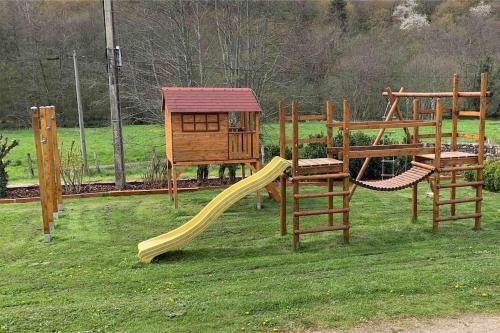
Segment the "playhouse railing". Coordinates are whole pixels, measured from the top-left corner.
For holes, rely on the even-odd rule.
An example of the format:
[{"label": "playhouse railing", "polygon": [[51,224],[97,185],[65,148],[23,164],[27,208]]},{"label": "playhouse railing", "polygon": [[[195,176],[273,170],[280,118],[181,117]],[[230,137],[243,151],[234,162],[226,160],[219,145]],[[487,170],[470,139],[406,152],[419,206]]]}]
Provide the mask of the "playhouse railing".
[{"label": "playhouse railing", "polygon": [[256,131],[242,131],[235,128],[230,128],[228,135],[228,155],[229,159],[247,159],[254,158],[253,153],[254,142]]}]

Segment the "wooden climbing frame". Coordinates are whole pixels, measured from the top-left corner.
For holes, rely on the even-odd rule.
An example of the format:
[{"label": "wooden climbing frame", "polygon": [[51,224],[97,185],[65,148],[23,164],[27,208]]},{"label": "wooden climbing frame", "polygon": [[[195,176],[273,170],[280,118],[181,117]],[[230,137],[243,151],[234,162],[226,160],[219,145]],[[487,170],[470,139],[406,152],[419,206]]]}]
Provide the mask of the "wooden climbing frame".
[{"label": "wooden climbing frame", "polygon": [[[343,100],[343,121],[334,121],[332,103],[326,102],[326,115],[299,115],[297,101],[292,102],[291,115],[286,115],[284,102],[279,102],[280,156],[285,159],[286,144],[292,144],[292,166],[291,179],[293,187],[293,247],[298,248],[300,234],[337,230],[343,230],[345,241],[349,240],[349,203],[358,185],[375,190],[392,191],[412,187],[412,218],[417,220],[418,212],[417,190],[419,182],[430,177],[430,183],[433,194],[433,231],[438,232],[440,222],[472,218],[475,222],[474,229],[479,231],[482,217],[481,208],[483,183],[484,141],[487,98],[491,93],[487,90],[487,73],[482,73],[479,93],[459,91],[459,76],[454,74],[451,92],[408,92],[401,88],[398,92],[394,92],[389,88],[382,94],[389,99],[390,109],[383,121],[371,121],[351,122],[349,101]],[[370,181],[362,179],[372,157],[412,156],[411,168],[401,174],[389,179]],[[300,139],[298,127],[300,121],[326,121],[327,137]],[[323,158],[303,160],[298,157],[298,144],[327,143],[327,157]],[[349,141],[350,131],[379,129],[372,146],[361,146],[351,147]],[[307,229],[300,229],[299,217],[321,214],[328,214],[328,225]],[[399,128],[404,130],[407,143],[384,145],[380,143],[387,128]],[[479,117],[479,129],[477,134],[458,133],[458,122],[460,117]],[[300,210],[299,199],[328,197],[328,208],[323,210]],[[286,175],[280,177],[281,189],[280,229],[282,234],[286,234]],[[310,181],[327,181],[329,191],[317,193],[299,193],[300,185],[311,185]],[[474,154],[457,151],[457,142],[459,138],[478,141],[478,153]],[[354,158],[363,158],[364,162],[356,178],[351,178],[353,186],[349,188],[349,160]],[[401,98],[413,98],[413,110],[411,119],[405,119],[397,104]],[[479,98],[479,110],[460,110],[459,98]],[[475,202],[475,213],[457,214],[457,204]],[[476,181],[458,182],[459,173],[468,170],[476,171]],[[474,197],[457,198],[457,189],[473,186],[476,190]],[[333,147],[333,128],[338,128],[342,133],[343,142],[342,147]],[[449,115],[452,121],[451,132],[442,133],[442,115]],[[437,98],[434,108],[421,108],[420,98]],[[442,138],[451,138],[451,152],[441,151]],[[339,209],[333,208],[333,196],[343,196],[343,206]],[[286,139],[286,121],[292,121],[292,139]],[[342,224],[333,224],[333,213],[343,213]],[[430,127],[435,129],[433,134],[420,134],[420,127]],[[450,205],[450,215],[442,216],[440,207]],[[333,191],[334,180],[341,181],[342,191]],[[450,191],[450,199],[440,199],[445,189]],[[434,140],[432,147],[423,145],[422,140]],[[423,120],[422,115],[434,115],[434,120]],[[445,108],[445,100],[451,98],[451,108]]]},{"label": "wooden climbing frame", "polygon": [[58,212],[62,210],[62,189],[60,171],[60,159],[57,138],[57,127],[54,106],[46,106],[42,107],[32,107],[32,123],[36,152],[38,171],[40,198],[42,209],[42,217],[45,241],[51,241],[51,233],[54,228],[54,222],[58,217]]},{"label": "wooden climbing frame", "polygon": [[[291,115],[286,115],[285,105],[282,100],[278,105],[280,133],[280,157],[286,158],[286,144],[292,144],[292,163],[290,180],[293,187],[293,249],[299,248],[300,235],[304,234],[331,231],[342,230],[345,242],[349,242],[349,202],[348,197],[349,193],[349,178],[348,169],[342,160],[333,159],[333,154],[329,153],[325,158],[299,159],[299,144],[326,143],[327,147],[331,148],[333,143],[333,130],[327,126],[326,136],[310,138],[299,138],[299,122],[322,121],[327,123],[333,121],[333,107],[330,101],[326,101],[326,114],[314,115],[300,115],[297,101],[293,100],[291,104]],[[280,178],[280,196],[281,200],[280,213],[280,230],[282,235],[286,234],[286,191],[287,177],[283,174]],[[300,210],[300,203],[303,199],[327,197],[327,208],[318,210]],[[317,215],[327,215],[327,225],[302,229],[300,218]],[[300,185],[308,185],[322,180],[327,187],[327,191],[308,193],[300,193]],[[333,198],[337,196],[343,196],[342,208],[334,208]],[[292,139],[286,139],[286,121],[291,121],[292,129]],[[342,214],[342,221],[334,225],[334,214]],[[335,182],[341,181],[342,190],[334,191]]]}]

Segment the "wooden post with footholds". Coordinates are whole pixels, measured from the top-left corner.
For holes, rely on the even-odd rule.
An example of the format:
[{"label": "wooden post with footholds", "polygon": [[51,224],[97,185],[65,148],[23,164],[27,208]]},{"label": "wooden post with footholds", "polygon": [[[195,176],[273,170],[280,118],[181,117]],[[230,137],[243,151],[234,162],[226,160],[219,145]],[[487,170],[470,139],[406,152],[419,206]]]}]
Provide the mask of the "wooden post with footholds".
[{"label": "wooden post with footholds", "polygon": [[[349,174],[349,162],[350,138],[349,127],[350,119],[349,104],[347,100],[343,100],[343,105],[343,157],[342,155],[343,161],[342,169],[344,174]],[[343,237],[345,242],[348,243],[349,241],[349,228],[348,230],[349,222],[349,207],[350,195],[344,195],[343,198],[343,225],[347,228],[343,230]],[[349,177],[343,177],[343,191],[349,191]]]},{"label": "wooden post with footholds", "polygon": [[[487,86],[488,82],[487,73],[482,73],[480,80],[480,108],[479,113],[480,113],[479,136],[480,139],[478,145],[478,164],[483,166],[484,162],[484,148],[485,126],[485,121],[487,109]],[[474,228],[476,230],[480,230],[481,220],[481,216],[482,200],[476,201],[475,210],[476,214]],[[482,198],[483,185],[480,183],[476,188],[476,198]],[[477,175],[476,177],[478,182],[483,182],[483,168],[477,169]]]},{"label": "wooden post with footholds", "polygon": [[[459,78],[458,74],[454,74],[452,81],[452,91],[453,93],[451,109],[452,122],[452,126],[451,133],[452,131],[451,146],[451,151],[457,151],[457,137],[458,127],[459,105],[459,99],[458,95],[459,89]],[[456,200],[456,188],[451,188],[450,191],[451,200]],[[450,205],[450,213],[453,217],[456,212],[456,206],[454,203]],[[451,180],[450,178],[451,183],[456,183],[456,171],[452,171],[451,174]]]},{"label": "wooden post with footholds", "polygon": [[61,169],[60,154],[58,146],[57,124],[56,122],[55,107],[51,105],[50,109],[51,117],[50,116],[51,121],[53,150],[54,166],[54,176],[56,191],[56,202],[57,208],[56,212],[62,211],[63,209],[62,182],[61,184]]},{"label": "wooden post with footholds", "polygon": [[[286,177],[283,173],[280,177],[280,231],[281,235],[285,235],[287,233],[286,226],[286,181],[287,181]],[[279,121],[280,135],[279,139],[280,151],[280,157],[286,160],[286,141],[285,112],[285,108],[284,101],[282,100],[278,104]]]},{"label": "wooden post with footholds", "polygon": [[54,170],[53,150],[52,138],[50,122],[50,110],[46,107],[40,107],[41,131],[42,155],[44,174],[44,185],[45,198],[44,202],[47,208],[46,208],[51,221],[49,224],[51,231],[54,227],[55,212],[54,208],[55,192],[55,184],[53,174]]},{"label": "wooden post with footholds", "polygon": [[[418,183],[412,186],[412,221],[416,221],[418,217]],[[413,120],[418,122],[419,118],[420,102],[418,99],[414,99],[413,102]],[[419,142],[419,128],[420,127],[416,126],[413,129],[413,143],[416,144]],[[413,161],[415,161],[415,156],[413,156]]]},{"label": "wooden post with footholds", "polygon": [[47,151],[51,160],[51,167],[47,169],[52,171],[48,176],[49,180],[47,181],[51,181],[53,185],[52,202],[51,202],[54,221],[58,219],[58,191],[57,178],[56,176],[57,172],[57,168],[55,156],[57,154],[55,150],[55,131],[53,119],[54,118],[53,107],[48,106],[45,107],[47,127],[48,127],[47,134],[47,145],[51,145],[49,146]]},{"label": "wooden post with footholds", "polygon": [[46,187],[45,178],[45,173],[43,161],[42,146],[42,140],[40,134],[40,110],[36,107],[31,107],[32,115],[32,124],[36,151],[36,155],[38,172],[40,199],[42,210],[42,218],[44,234],[44,239],[47,243],[51,241],[50,227],[51,219],[51,212],[47,210],[46,200],[47,202],[46,194],[45,185]]},{"label": "wooden post with footholds", "polygon": [[[292,102],[292,177],[298,176],[298,107],[297,103],[294,99]],[[293,216],[293,248],[297,249],[299,245],[300,230],[299,221],[299,216],[295,214]],[[299,193],[299,185],[298,181],[293,180],[293,212],[299,212],[300,208],[299,201],[296,197]]]},{"label": "wooden post with footholds", "polygon": [[442,121],[442,108],[443,110],[442,102],[439,97],[436,102],[436,106],[435,127],[436,125],[435,134],[436,132],[435,141],[434,165],[436,172],[434,173],[433,192],[433,231],[436,232],[439,230],[439,220],[440,208],[439,204],[440,186],[440,174],[439,170],[441,166],[441,143]]},{"label": "wooden post with footholds", "polygon": [[[331,150],[333,146],[333,128],[327,125],[327,158],[333,158],[333,154]],[[331,101],[326,101],[326,108],[327,124],[333,123],[333,106]],[[328,209],[331,210],[333,209],[333,196],[327,196],[328,204]],[[333,192],[333,179],[329,178],[328,181],[328,192]],[[333,213],[328,213],[328,225],[333,227]]]}]

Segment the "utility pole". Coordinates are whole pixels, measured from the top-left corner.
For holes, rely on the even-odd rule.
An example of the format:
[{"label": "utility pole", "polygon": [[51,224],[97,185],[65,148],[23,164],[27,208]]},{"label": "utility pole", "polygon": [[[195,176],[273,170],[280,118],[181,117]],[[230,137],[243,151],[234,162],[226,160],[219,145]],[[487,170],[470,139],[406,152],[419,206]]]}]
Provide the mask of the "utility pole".
[{"label": "utility pole", "polygon": [[87,159],[86,144],[85,132],[84,125],[83,110],[81,98],[80,84],[78,68],[76,50],[73,50],[73,58],[75,77],[75,84],[77,101],[78,113],[79,128],[82,159],[83,164],[85,173],[89,172]]},{"label": "utility pole", "polygon": [[119,100],[118,77],[118,71],[116,59],[116,52],[114,36],[114,25],[112,0],[103,0],[105,26],[106,46],[106,50],[108,65],[109,89],[110,99],[111,121],[113,140],[115,175],[115,185],[117,189],[123,189],[125,186],[125,176],[124,159],[122,133],[121,118]]}]

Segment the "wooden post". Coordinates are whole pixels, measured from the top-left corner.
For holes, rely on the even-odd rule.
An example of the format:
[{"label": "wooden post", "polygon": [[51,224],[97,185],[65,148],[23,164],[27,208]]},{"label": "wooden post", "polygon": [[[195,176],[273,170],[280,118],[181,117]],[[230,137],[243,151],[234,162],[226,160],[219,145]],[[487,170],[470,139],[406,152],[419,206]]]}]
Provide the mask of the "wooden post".
[{"label": "wooden post", "polygon": [[[253,155],[258,160],[255,164],[256,172],[261,169],[260,168],[260,117],[259,113],[255,113],[255,140],[256,144],[253,147],[254,150]],[[261,201],[260,190],[259,188],[256,192],[256,207],[257,209],[261,209]]]},{"label": "wooden post", "polygon": [[[350,121],[350,117],[349,104],[347,100],[343,100],[343,152],[342,156],[343,160],[343,173],[349,174],[349,162],[350,140],[349,126]],[[343,195],[343,208],[345,209],[343,213],[343,226],[349,226],[349,211],[347,210],[349,207],[350,195]],[[343,190],[344,192],[349,190],[349,177],[344,177],[343,182]],[[344,240],[347,244],[349,241],[349,229],[343,229],[343,236]]]},{"label": "wooden post", "polygon": [[[292,177],[296,177],[298,174],[298,107],[297,103],[294,99],[292,102]],[[296,249],[299,247],[300,228],[299,223],[299,216],[295,214],[293,216],[293,248]],[[300,211],[299,200],[295,195],[299,193],[299,184],[297,180],[293,180],[293,213]]]},{"label": "wooden post", "polygon": [[44,200],[49,217],[51,221],[49,224],[51,231],[54,227],[54,220],[57,207],[56,204],[54,210],[54,201],[56,200],[55,193],[54,170],[53,147],[51,130],[50,112],[48,107],[40,107],[41,128],[42,142],[42,156],[44,168],[44,182],[45,196],[46,200]]},{"label": "wooden post", "polygon": [[178,198],[177,179],[177,172],[175,164],[173,164],[172,167],[171,171],[172,173],[173,192],[174,208],[177,209],[178,207]]},{"label": "wooden post", "polygon": [[438,233],[439,227],[439,223],[438,221],[440,212],[439,211],[440,206],[438,205],[439,201],[439,197],[440,191],[439,187],[440,181],[440,172],[439,172],[441,165],[441,145],[442,123],[442,113],[443,109],[441,100],[439,97],[436,102],[436,111],[435,120],[436,124],[435,135],[435,147],[434,166],[436,170],[434,174],[433,195],[433,231]]},{"label": "wooden post", "polygon": [[[256,193],[256,207],[259,211],[262,207],[261,206],[261,197],[260,190],[257,190]],[[260,169],[260,161],[258,161],[254,163],[255,173],[257,173]]]},{"label": "wooden post", "polygon": [[103,3],[104,7],[104,11],[106,43],[106,51],[108,62],[108,70],[109,88],[110,100],[111,122],[113,137],[114,164],[115,166],[115,185],[117,189],[123,189],[126,184],[122,133],[121,116],[119,100],[118,75],[118,72],[115,53],[114,30],[114,24],[112,0],[104,0]]},{"label": "wooden post", "polygon": [[[416,221],[418,217],[418,183],[412,186],[412,221]],[[418,99],[414,99],[413,102],[413,120],[415,121],[419,121],[420,102]],[[420,141],[418,139],[419,133],[419,128],[420,127],[416,126],[413,129],[413,143],[416,144]],[[415,156],[413,156],[413,160],[415,161]]]},{"label": "wooden post", "polygon": [[[287,179],[283,173],[280,177],[280,231],[281,235],[285,235],[287,233],[286,226],[286,183]],[[279,135],[280,153],[280,157],[286,160],[286,143],[285,110],[284,101],[282,100],[278,104],[279,121],[280,137]]]},{"label": "wooden post", "polygon": [[60,155],[58,145],[57,125],[55,111],[55,107],[51,105],[50,110],[50,116],[52,132],[53,153],[54,163],[54,177],[56,193],[56,212],[62,211],[63,209],[62,182],[61,184],[61,168]]},{"label": "wooden post", "polygon": [[[459,78],[458,74],[454,74],[452,82],[452,91],[453,95],[452,100],[452,108],[451,112],[452,118],[452,130],[451,147],[451,151],[456,151],[457,149],[458,122],[459,110],[459,99],[458,95],[459,89]],[[456,188],[452,187],[450,190],[450,195],[452,201],[456,198]],[[453,217],[456,213],[456,206],[454,202],[450,206],[450,213]],[[456,183],[456,171],[451,171],[451,183]]]},{"label": "wooden post", "polygon": [[[478,155],[478,164],[483,166],[484,162],[484,147],[485,125],[485,121],[487,109],[487,88],[488,82],[487,73],[481,73],[480,90],[480,119],[479,132]],[[482,199],[482,195],[483,185],[478,185],[476,188],[476,197]],[[474,230],[480,230],[481,220],[481,216],[475,218]],[[477,170],[477,181],[483,181],[483,168]],[[476,214],[481,214],[481,200],[477,200],[475,210]]]},{"label": "wooden post", "polygon": [[[331,150],[333,146],[333,128],[327,124],[333,124],[333,106],[329,99],[326,103],[327,127],[326,125],[327,135],[327,158],[333,158],[333,154]],[[328,182],[328,192],[333,192],[333,179],[329,177]],[[333,196],[328,196],[328,209],[331,210],[333,209]],[[328,213],[328,225],[331,226],[333,225],[333,213]]]},{"label": "wooden post", "polygon": [[86,143],[84,124],[83,112],[83,108],[81,98],[80,84],[78,68],[76,50],[73,50],[73,58],[75,78],[75,85],[77,101],[77,105],[79,126],[81,152],[82,156],[82,160],[85,172],[87,175],[89,171],[87,158]]},{"label": "wooden post", "polygon": [[45,179],[44,174],[45,176],[43,161],[42,150],[42,146],[40,134],[40,110],[36,107],[31,107],[32,115],[32,125],[33,129],[36,152],[38,171],[39,186],[41,207],[42,207],[42,218],[44,234],[44,239],[47,243],[51,241],[50,226],[51,219],[50,214],[47,210],[46,200]]}]

